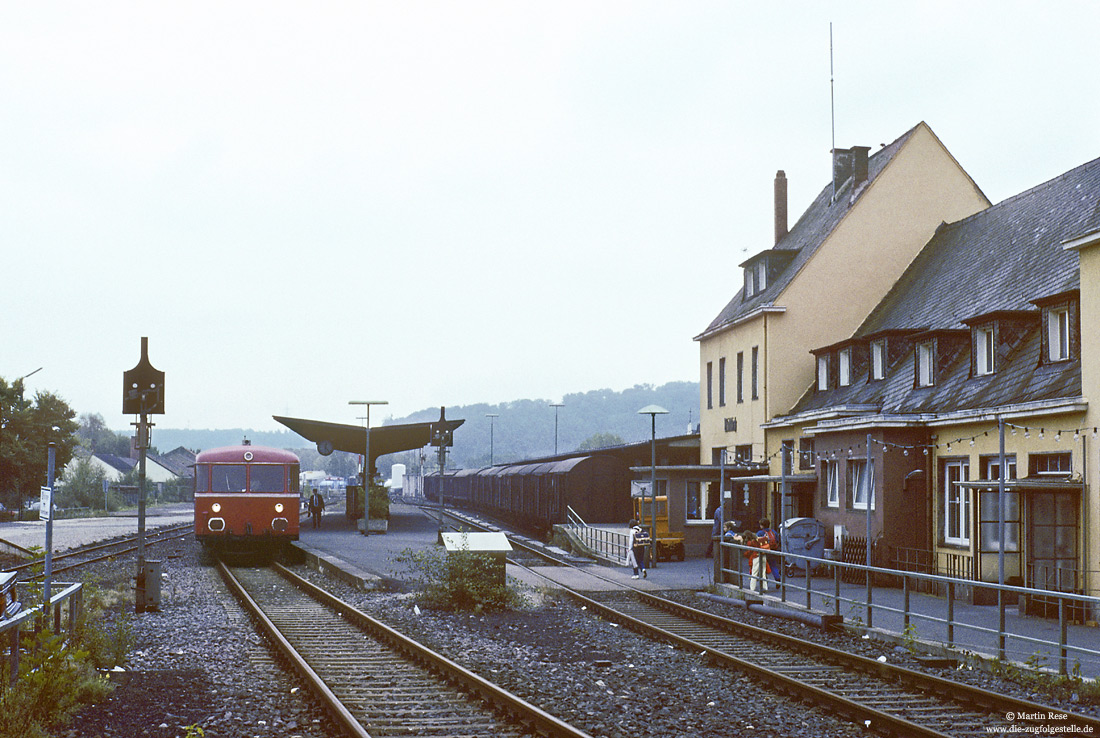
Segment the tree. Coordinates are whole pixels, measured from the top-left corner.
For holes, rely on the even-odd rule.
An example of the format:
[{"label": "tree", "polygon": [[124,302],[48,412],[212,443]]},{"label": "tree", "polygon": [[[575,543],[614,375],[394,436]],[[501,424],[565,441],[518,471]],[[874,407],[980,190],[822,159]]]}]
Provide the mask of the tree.
[{"label": "tree", "polygon": [[125,457],[130,454],[130,439],[124,435],[108,428],[101,414],[95,413],[85,413],[80,415],[76,436],[79,446],[89,454],[102,453],[107,453]]},{"label": "tree", "polygon": [[89,456],[81,456],[76,459],[69,468],[64,480],[59,484],[56,505],[63,508],[76,507],[96,508],[104,504],[103,483],[106,477],[104,470],[92,462]]},{"label": "tree", "polygon": [[579,451],[584,451],[624,445],[626,442],[617,434],[605,432],[601,432],[592,435],[576,448]]},{"label": "tree", "polygon": [[12,508],[21,507],[24,500],[37,495],[40,487],[46,483],[47,465],[47,443],[56,442],[55,472],[61,470],[70,460],[75,443],[75,412],[58,396],[48,392],[37,392],[32,403],[24,398],[23,386],[20,380],[10,384],[0,377],[0,502]]}]

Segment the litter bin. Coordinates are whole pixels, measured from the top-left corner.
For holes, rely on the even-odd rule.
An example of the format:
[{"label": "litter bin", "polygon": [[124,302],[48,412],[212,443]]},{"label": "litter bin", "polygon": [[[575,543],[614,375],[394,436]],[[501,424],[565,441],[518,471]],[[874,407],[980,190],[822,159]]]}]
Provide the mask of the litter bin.
[{"label": "litter bin", "polygon": [[[786,558],[788,572],[799,571],[804,571],[809,562],[804,558],[798,558],[799,555],[820,559],[824,558],[824,544],[825,524],[813,518],[792,518],[785,521],[780,527],[781,548],[783,552],[792,555]],[[810,564],[812,573],[819,565],[815,562]]]}]

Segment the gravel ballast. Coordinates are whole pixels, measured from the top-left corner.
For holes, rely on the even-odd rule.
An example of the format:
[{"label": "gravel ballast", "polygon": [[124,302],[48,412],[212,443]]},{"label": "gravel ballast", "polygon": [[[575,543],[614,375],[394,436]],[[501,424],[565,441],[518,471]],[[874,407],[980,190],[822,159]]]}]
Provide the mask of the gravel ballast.
[{"label": "gravel ballast", "polygon": [[[359,592],[300,566],[297,572],[335,591],[340,597],[593,736],[623,738],[640,736],[683,737],[740,735],[825,738],[868,735],[865,729],[814,707],[792,701],[739,674],[711,666],[705,657],[649,640],[592,615],[556,593],[527,590],[528,605],[514,612],[482,614],[442,613],[416,607],[412,592]],[[266,736],[322,738],[341,734],[297,677],[286,672],[230,596],[216,571],[203,560],[197,543],[186,541],[157,554],[164,562],[163,611],[133,615],[133,599],[118,606],[127,611],[135,645],[115,692],[107,701],[85,708],[58,736],[187,736],[189,726],[201,726],[206,736]],[[838,647],[858,648],[867,655],[901,659],[891,645],[865,641],[843,633],[828,634],[801,624],[769,619],[762,622],[817,641],[827,638]],[[133,564],[106,566],[97,574],[105,583],[132,576]],[[675,596],[703,609],[726,609],[691,592]],[[738,608],[728,608],[732,617],[756,617]]]}]

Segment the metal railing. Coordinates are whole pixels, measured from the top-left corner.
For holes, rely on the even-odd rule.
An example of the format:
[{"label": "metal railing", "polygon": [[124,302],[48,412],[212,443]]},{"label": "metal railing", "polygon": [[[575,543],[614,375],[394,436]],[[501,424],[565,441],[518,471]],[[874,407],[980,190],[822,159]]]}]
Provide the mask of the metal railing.
[{"label": "metal railing", "polygon": [[[12,685],[18,678],[21,647],[20,640],[21,633],[26,630],[36,631],[51,626],[54,633],[66,633],[70,638],[75,631],[83,606],[83,585],[79,583],[68,584],[55,582],[53,585],[61,589],[51,595],[48,607],[36,606],[21,612],[9,619],[0,620],[0,643],[7,642],[6,650],[0,650],[0,657],[4,662],[3,673]],[[62,619],[63,608],[66,612],[66,618]],[[62,632],[63,622],[66,628]]]},{"label": "metal railing", "polygon": [[623,533],[589,525],[568,505],[566,509],[567,526],[571,533],[587,550],[600,557],[625,565],[629,551],[630,537]]},{"label": "metal railing", "polygon": [[[996,638],[996,658],[1005,661],[1008,641],[1051,649],[1057,653],[1058,674],[1067,675],[1069,653],[1100,662],[1100,649],[1068,643],[1068,629],[1072,612],[1078,620],[1093,619],[1087,615],[1100,612],[1100,598],[1071,592],[995,584],[975,580],[850,563],[778,551],[769,551],[765,555],[782,559],[779,598],[786,603],[791,593],[802,593],[805,597],[805,609],[813,611],[831,611],[834,616],[841,617],[842,604],[850,605],[849,610],[864,610],[866,627],[873,627],[874,612],[901,616],[902,637],[912,637],[914,619],[941,625],[947,634],[942,643],[949,648],[969,646],[956,640],[956,629],[964,629],[975,634]],[[1006,612],[1010,597],[1014,603],[1020,598],[1042,599],[1058,612],[1058,637],[1056,641],[1009,631],[1006,626]],[[993,628],[966,621],[956,614],[957,592],[964,588],[988,590],[996,602],[998,626]],[[749,589],[753,578],[743,570],[746,562],[741,552],[761,550],[722,540],[720,550],[722,558],[718,564],[718,581]],[[946,602],[935,608],[937,615],[917,611],[912,605],[911,592],[915,582],[933,591],[943,591]],[[883,601],[875,602],[874,579],[881,581],[900,581],[900,588],[879,588],[878,597],[882,600],[893,600],[893,605]],[[849,586],[842,592],[842,578],[851,581],[853,573],[868,584],[866,588]],[[813,569],[825,572],[818,579],[831,578],[832,585],[814,587]],[[799,567],[800,576],[788,574],[787,559],[811,565]],[[1019,650],[1029,662],[1037,652]],[[887,593],[900,590],[900,599]]]}]

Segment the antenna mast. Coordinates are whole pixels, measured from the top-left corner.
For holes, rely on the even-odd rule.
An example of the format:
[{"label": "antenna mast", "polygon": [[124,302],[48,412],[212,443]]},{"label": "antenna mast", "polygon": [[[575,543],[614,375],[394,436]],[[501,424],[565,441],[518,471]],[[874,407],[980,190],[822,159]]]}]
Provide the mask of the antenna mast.
[{"label": "antenna mast", "polygon": [[[832,21],[829,25],[830,61],[830,104],[831,126],[831,155],[835,150],[835,103],[834,80],[833,57],[833,42]],[[836,178],[835,175],[830,177],[833,183],[833,198],[835,201],[836,195]]]}]

